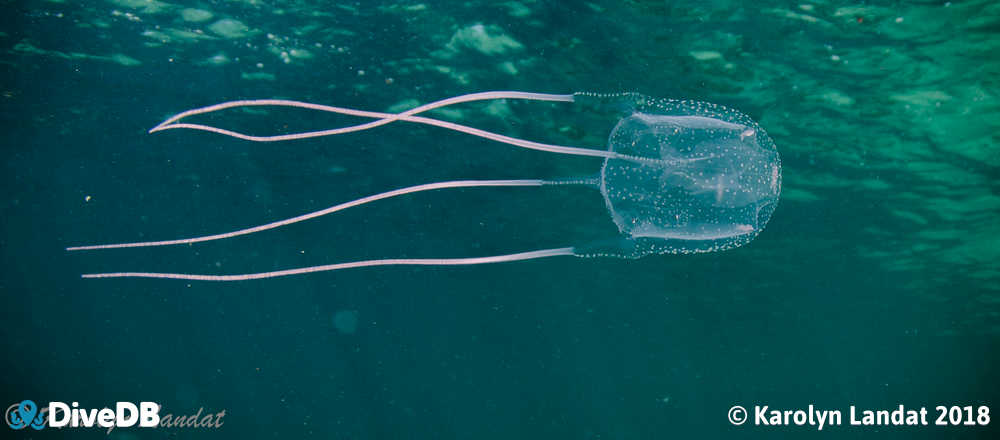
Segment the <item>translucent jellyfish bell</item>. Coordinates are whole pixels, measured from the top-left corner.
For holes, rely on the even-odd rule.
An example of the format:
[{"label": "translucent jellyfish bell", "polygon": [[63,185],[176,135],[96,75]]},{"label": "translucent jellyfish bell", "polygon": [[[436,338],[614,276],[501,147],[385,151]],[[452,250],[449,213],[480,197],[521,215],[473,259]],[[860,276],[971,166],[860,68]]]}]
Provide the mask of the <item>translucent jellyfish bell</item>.
[{"label": "translucent jellyfish bell", "polygon": [[752,240],[768,221],[775,207],[780,191],[780,161],[773,143],[756,124],[743,114],[714,105],[697,102],[636,98],[632,113],[620,120],[609,136],[609,150],[625,157],[606,159],[601,170],[600,188],[612,218],[622,234],[636,241],[633,256],[655,253],[688,253],[717,251],[740,246]]},{"label": "translucent jellyfish bell", "polygon": [[[473,265],[560,256],[637,258],[649,254],[681,254],[720,251],[740,246],[752,241],[766,225],[777,204],[781,186],[780,158],[773,142],[753,120],[738,111],[705,102],[647,98],[637,94],[592,94],[554,95],[518,92],[485,92],[446,99],[396,114],[355,110],[287,100],[258,100],[229,102],[183,112],[154,127],[151,132],[182,128],[208,131],[251,141],[281,141],[339,134],[368,129],[399,120],[442,127],[525,148],[564,154],[604,158],[599,175],[591,178],[511,180],[466,180],[428,183],[377,194],[288,219],[226,233],[174,240],[69,247],[69,251],[186,244],[229,238],[279,227],[387,198],[417,192],[459,187],[577,185],[598,188],[617,231],[613,238],[596,243],[484,257],[395,259],[358,261],[251,274],[217,275],[139,272],[84,274],[84,278],[142,277],[221,281],[247,280],[360,267],[390,265]],[[618,120],[609,137],[607,150],[544,144],[506,136],[416,114],[456,103],[492,99],[517,99],[574,102],[596,112],[609,113]],[[287,106],[373,118],[372,122],[338,129],[270,136],[254,136],[210,126],[179,122],[182,118],[229,108],[252,106]]]}]

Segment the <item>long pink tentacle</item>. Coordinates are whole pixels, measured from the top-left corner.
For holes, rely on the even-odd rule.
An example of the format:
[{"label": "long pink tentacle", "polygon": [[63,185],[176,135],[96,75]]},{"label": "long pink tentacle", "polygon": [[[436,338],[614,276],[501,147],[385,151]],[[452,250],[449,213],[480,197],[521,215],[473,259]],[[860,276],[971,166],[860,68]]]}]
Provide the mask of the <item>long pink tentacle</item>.
[{"label": "long pink tentacle", "polygon": [[[534,142],[503,135],[454,123],[413,115],[452,104],[481,100],[498,99],[524,99],[550,101],[573,102],[573,95],[557,95],[517,92],[484,92],[450,98],[420,106],[397,114],[367,111],[290,100],[274,99],[248,100],[232,101],[186,111],[172,117],[151,129],[150,133],[170,129],[183,128],[206,131],[241,139],[258,142],[271,142],[302,139],[334,135],[370,129],[399,120],[430,125],[453,130],[525,148],[564,154],[608,158],[616,158],[620,156],[616,153],[600,149],[571,147]],[[225,109],[251,106],[279,106],[301,108],[378,119],[372,122],[334,129],[269,136],[256,136],[200,124],[182,123],[176,122],[189,116],[213,112]]]},{"label": "long pink tentacle", "polygon": [[[540,94],[536,93],[509,91],[496,91],[494,92],[484,92],[462,95],[433,102],[396,114],[384,121],[375,121],[361,125],[363,129],[386,124],[401,117],[409,116],[450,105],[481,100],[508,99],[522,99],[546,101],[571,102],[575,99],[572,95]],[[252,105],[284,105],[282,104],[272,104],[267,102],[294,102],[296,107],[344,114],[365,117],[370,117],[372,112],[303,102],[282,100],[268,100],[243,100],[227,102],[185,111],[169,118],[149,131],[157,131],[157,128],[167,125],[189,116],[217,111],[230,108]]]},{"label": "long pink tentacle", "polygon": [[82,278],[119,278],[126,277],[172,279],[206,281],[239,281],[260,279],[363,267],[394,265],[424,265],[435,266],[458,265],[471,265],[508,262],[558,256],[568,256],[575,255],[573,247],[564,247],[512,254],[484,257],[439,259],[385,259],[350,262],[250,274],[222,275],[187,274],[173,273],[127,272],[86,274],[81,275]]},{"label": "long pink tentacle", "polygon": [[417,192],[449,188],[477,187],[520,186],[540,186],[546,184],[544,180],[529,179],[527,180],[469,180],[438,182],[407,187],[373,195],[336,205],[325,209],[278,221],[230,232],[191,238],[157,241],[94,245],[67,247],[66,251],[144,247],[188,244],[234,237],[258,232],[307,220],[379,200]]}]

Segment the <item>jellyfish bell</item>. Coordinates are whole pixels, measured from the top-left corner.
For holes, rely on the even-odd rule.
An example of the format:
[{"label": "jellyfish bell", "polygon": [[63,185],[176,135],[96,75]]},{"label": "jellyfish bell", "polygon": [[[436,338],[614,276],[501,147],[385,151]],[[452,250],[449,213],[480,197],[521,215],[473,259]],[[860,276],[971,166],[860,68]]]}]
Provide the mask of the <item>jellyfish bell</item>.
[{"label": "jellyfish bell", "polygon": [[609,137],[608,148],[621,156],[605,159],[601,171],[601,192],[612,219],[621,233],[631,238],[648,240],[646,245],[620,250],[627,257],[637,257],[650,253],[692,253],[717,251],[740,246],[749,242],[760,232],[769,219],[779,195],[780,160],[773,142],[756,123],[737,111],[702,102],[645,99],[636,101],[631,113],[616,124]]}]

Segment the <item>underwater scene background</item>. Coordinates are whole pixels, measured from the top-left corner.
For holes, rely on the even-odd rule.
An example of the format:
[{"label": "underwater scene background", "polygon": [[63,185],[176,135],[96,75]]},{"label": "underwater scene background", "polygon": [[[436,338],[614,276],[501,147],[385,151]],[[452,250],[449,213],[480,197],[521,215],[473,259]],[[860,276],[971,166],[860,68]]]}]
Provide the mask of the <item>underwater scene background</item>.
[{"label": "underwater scene background", "polygon": [[[575,439],[807,437],[817,435],[816,426],[733,426],[725,416],[732,405],[835,409],[999,405],[996,367],[1000,325],[1000,152],[1000,3],[989,1],[464,1],[20,1],[6,4],[0,31],[0,114],[3,137],[0,341],[0,403],[64,401],[99,408],[121,401],[157,401],[171,414],[227,411],[222,428],[19,430],[16,438],[240,438]],[[754,242],[728,252],[621,259],[558,258],[471,267],[380,267],[238,283],[130,279],[82,280],[80,273],[119,271],[245,273],[376,258],[474,257],[582,244],[612,224],[598,194],[579,188],[483,188],[414,194],[248,237],[187,246],[66,253],[67,245],[180,238],[232,230],[281,219],[389,189],[442,180],[544,178],[594,175],[600,161],[522,149],[404,121],[355,134],[282,143],[252,143],[208,133],[178,130],[148,135],[147,130],[178,111],[235,99],[286,98],[375,111],[399,111],[445,97],[486,90],[637,92],[656,97],[701,100],[739,109],[761,124],[779,148],[783,171],[782,196],[768,226]],[[609,125],[566,103],[495,101],[450,107],[429,116],[541,142],[590,147],[606,146]],[[261,135],[338,127],[358,119],[285,109],[261,108],[210,115],[202,122]],[[824,427],[833,438],[992,438],[996,423],[986,427]]]}]

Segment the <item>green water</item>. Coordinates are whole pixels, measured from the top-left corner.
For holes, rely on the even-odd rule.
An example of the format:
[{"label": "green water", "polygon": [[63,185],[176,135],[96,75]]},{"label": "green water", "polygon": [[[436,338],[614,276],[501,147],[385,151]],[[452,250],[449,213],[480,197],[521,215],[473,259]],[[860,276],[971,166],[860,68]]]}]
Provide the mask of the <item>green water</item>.
[{"label": "green water", "polygon": [[[667,438],[996,438],[996,423],[985,426],[849,427],[731,425],[726,412],[734,405],[769,405],[773,409],[895,409],[937,406],[1000,406],[996,367],[1000,325],[1000,148],[1000,4],[991,1],[853,2],[634,1],[550,2],[362,2],[253,1],[171,3],[153,0],[87,2],[29,1],[7,5],[0,21],[0,111],[3,145],[2,237],[0,403],[65,401],[96,409],[122,401],[158,401],[171,414],[227,411],[222,428],[139,428],[12,431],[16,438],[652,439]],[[611,224],[599,195],[579,188],[486,188],[415,194],[252,236],[187,246],[66,253],[71,245],[181,238],[255,226],[401,186],[453,179],[525,179],[593,175],[595,159],[529,151],[427,126],[395,123],[357,134],[284,143],[254,143],[193,131],[145,132],[178,111],[235,99],[286,98],[378,111],[398,111],[445,97],[484,90],[521,90],[546,93],[633,91],[656,97],[703,100],[738,109],[758,121],[776,143],[782,159],[782,197],[766,229],[748,246],[720,253],[644,257],[637,260],[563,258],[470,267],[381,267],[241,283],[207,283],[161,280],[81,280],[80,273],[130,270],[199,273],[246,273],[373,258],[471,257],[581,244]],[[522,138],[561,145],[602,146],[610,127],[570,104],[498,101],[453,107],[430,116]],[[263,135],[336,127],[359,121],[302,111],[259,109],[206,116],[200,122]]]}]

